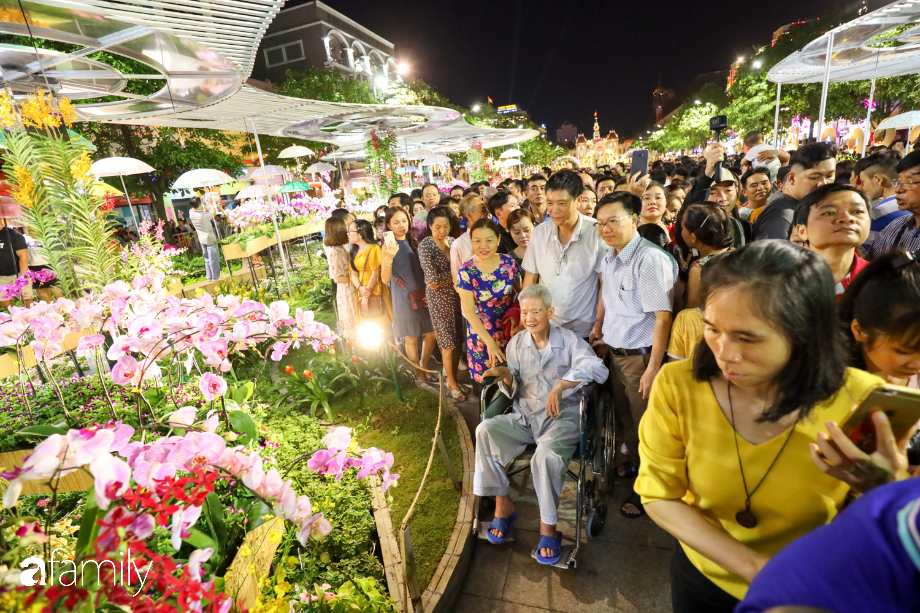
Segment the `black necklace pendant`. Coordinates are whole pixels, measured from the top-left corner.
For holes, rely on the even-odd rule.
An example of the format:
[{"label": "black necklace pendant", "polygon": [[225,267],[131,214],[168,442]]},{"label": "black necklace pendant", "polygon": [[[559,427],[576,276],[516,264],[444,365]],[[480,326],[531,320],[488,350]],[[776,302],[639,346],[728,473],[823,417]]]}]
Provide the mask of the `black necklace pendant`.
[{"label": "black necklace pendant", "polygon": [[748,529],[754,529],[757,525],[757,519],[749,509],[745,509],[737,513],[735,517],[739,525]]}]

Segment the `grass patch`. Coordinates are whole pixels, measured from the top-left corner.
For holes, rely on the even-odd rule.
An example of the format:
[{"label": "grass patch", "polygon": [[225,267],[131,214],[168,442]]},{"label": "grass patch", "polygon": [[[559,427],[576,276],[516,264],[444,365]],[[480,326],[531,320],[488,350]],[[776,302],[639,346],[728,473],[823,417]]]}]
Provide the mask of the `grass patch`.
[{"label": "grass patch", "polygon": [[[409,388],[404,390],[405,402],[400,402],[393,391],[367,398],[361,407],[358,398],[347,398],[332,405],[339,422],[354,429],[357,442],[364,447],[374,446],[393,453],[395,461],[394,471],[400,474],[399,484],[388,492],[391,509],[391,517],[395,530],[403,519],[418,489],[427,464],[438,413],[438,398],[425,390]],[[440,451],[436,450],[433,464],[424,490],[409,525],[416,557],[420,585],[423,590],[430,581],[446,549],[456,518],[460,495],[449,478]],[[457,473],[462,475],[462,456],[455,422],[445,412],[441,424],[441,431]]]}]

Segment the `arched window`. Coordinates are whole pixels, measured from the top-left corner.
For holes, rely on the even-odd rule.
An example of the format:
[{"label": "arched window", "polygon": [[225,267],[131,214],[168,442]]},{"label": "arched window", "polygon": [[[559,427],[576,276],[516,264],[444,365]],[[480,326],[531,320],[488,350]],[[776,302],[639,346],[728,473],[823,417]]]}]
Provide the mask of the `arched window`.
[{"label": "arched window", "polygon": [[348,45],[345,39],[338,32],[331,32],[327,35],[329,39],[329,58],[331,61],[343,66],[349,66],[348,52],[347,54]]}]

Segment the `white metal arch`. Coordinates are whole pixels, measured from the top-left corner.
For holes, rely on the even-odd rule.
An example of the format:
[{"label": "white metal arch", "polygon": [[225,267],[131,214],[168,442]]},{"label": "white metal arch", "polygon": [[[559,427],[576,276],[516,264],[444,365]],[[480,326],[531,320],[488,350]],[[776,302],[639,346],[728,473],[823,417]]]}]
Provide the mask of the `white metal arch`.
[{"label": "white metal arch", "polygon": [[576,168],[580,168],[581,166],[580,162],[576,157],[572,156],[564,155],[566,156],[561,156],[554,159],[552,164],[555,164],[564,160],[570,161],[574,163]]}]

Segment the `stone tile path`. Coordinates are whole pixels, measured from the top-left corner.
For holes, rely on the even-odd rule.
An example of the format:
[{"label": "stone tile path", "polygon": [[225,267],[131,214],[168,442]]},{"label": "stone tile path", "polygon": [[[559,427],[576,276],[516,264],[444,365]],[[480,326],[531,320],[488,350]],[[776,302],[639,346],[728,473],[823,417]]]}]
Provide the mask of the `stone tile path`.
[{"label": "stone tile path", "polygon": [[[653,523],[647,516],[636,520],[626,519],[619,514],[619,506],[628,493],[626,488],[618,484],[608,502],[610,510],[606,525],[598,540],[590,541],[583,535],[576,569],[569,570],[540,566],[530,555],[539,537],[539,515],[529,470],[512,478],[512,491],[520,516],[515,525],[515,541],[497,546],[478,540],[463,592],[453,608],[456,613],[670,613],[669,570],[671,555],[677,542]],[[570,541],[574,538],[575,504],[575,483],[567,479],[562,497],[559,528]],[[479,421],[477,404],[472,397],[468,402],[458,404],[473,433]]]}]

